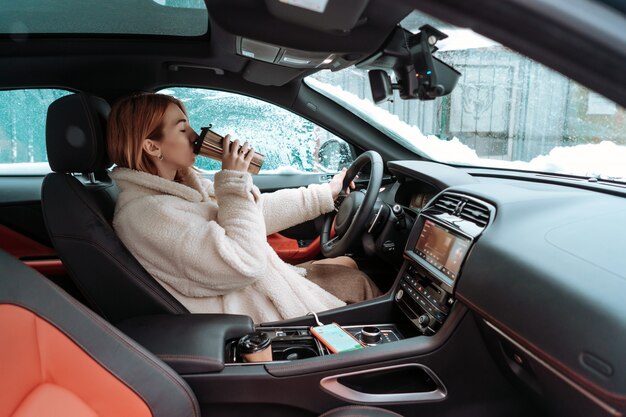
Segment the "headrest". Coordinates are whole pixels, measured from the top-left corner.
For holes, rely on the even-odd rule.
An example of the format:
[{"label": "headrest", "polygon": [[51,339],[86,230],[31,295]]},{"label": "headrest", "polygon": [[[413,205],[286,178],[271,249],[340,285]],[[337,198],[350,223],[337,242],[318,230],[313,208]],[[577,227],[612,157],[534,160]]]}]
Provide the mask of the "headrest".
[{"label": "headrest", "polygon": [[48,107],[46,126],[46,141],[48,160],[53,171],[58,172],[90,173],[100,171],[111,166],[106,149],[106,126],[111,107],[104,99],[83,93],[79,93],[59,98]]}]

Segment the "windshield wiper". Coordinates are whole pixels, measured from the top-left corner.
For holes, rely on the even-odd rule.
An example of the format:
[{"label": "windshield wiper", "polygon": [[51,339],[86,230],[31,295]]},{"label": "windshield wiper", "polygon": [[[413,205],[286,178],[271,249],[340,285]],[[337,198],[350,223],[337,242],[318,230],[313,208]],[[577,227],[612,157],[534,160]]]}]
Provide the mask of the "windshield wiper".
[{"label": "windshield wiper", "polygon": [[607,183],[613,185],[615,185],[626,186],[626,178],[620,177],[607,177],[597,176],[587,177],[587,181],[593,183]]}]

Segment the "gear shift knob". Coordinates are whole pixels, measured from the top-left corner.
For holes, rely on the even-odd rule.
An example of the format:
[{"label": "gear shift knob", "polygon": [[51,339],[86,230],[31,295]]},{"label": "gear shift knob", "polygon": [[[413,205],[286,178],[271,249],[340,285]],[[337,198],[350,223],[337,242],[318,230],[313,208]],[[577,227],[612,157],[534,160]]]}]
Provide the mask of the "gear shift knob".
[{"label": "gear shift knob", "polygon": [[381,330],[377,327],[371,326],[367,326],[362,328],[361,333],[361,339],[364,343],[369,344],[375,344],[381,341]]}]

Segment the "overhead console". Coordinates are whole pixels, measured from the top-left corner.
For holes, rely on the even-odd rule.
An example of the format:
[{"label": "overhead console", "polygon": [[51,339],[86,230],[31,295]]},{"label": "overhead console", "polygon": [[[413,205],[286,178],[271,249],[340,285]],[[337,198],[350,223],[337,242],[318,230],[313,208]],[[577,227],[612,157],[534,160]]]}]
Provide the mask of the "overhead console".
[{"label": "overhead console", "polygon": [[395,299],[398,305],[411,322],[425,335],[433,335],[445,321],[454,303],[454,291],[456,282],[462,274],[463,265],[475,242],[494,217],[496,209],[488,203],[468,195],[451,192],[443,192],[430,202],[420,213],[413,227],[404,252],[405,263],[400,281],[395,291]]}]

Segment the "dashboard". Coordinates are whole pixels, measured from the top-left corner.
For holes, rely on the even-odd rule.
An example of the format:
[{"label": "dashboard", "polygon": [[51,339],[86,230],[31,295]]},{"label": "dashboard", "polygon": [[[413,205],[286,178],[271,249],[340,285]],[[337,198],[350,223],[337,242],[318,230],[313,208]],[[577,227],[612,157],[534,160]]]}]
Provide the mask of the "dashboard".
[{"label": "dashboard", "polygon": [[518,178],[477,175],[445,165],[418,161],[394,161],[387,165],[398,181],[384,198],[415,214],[404,250],[400,278],[395,288],[395,301],[405,315],[426,335],[434,335],[456,304],[463,304],[476,316],[488,339],[497,347],[493,352],[520,382],[540,393],[554,386],[549,378],[556,378],[566,389],[554,395],[571,395],[572,388],[591,404],[591,415],[621,415],[619,410],[626,402],[626,304],[626,257],[623,253],[626,233],[626,189],[598,189],[591,185],[538,179],[530,174]]}]

